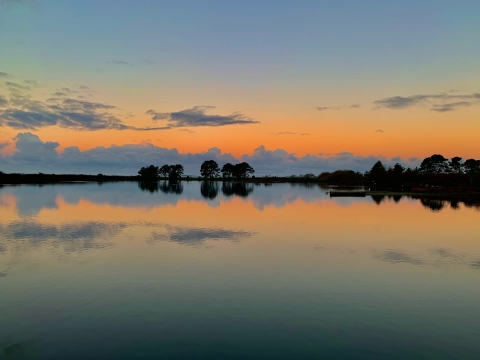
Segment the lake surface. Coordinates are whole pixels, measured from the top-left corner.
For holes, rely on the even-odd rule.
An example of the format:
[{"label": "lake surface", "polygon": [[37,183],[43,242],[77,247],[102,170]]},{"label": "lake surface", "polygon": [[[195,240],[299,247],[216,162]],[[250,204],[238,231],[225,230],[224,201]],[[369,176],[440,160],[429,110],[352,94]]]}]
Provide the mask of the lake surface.
[{"label": "lake surface", "polygon": [[284,184],[265,185],[191,182],[174,185],[166,183],[140,185],[132,182],[126,183],[0,187],[0,359],[417,359],[480,359],[480,213],[479,206],[404,198],[330,198],[321,187]]}]

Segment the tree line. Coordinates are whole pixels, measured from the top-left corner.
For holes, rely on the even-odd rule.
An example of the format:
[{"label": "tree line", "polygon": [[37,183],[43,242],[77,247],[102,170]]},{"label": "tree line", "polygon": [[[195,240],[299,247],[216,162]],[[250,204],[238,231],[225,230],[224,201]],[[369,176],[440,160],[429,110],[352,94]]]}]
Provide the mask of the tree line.
[{"label": "tree line", "polygon": [[386,188],[407,190],[420,185],[425,186],[445,186],[449,187],[456,186],[480,186],[480,160],[472,159],[463,160],[462,158],[457,156],[449,159],[439,154],[435,154],[422,160],[420,167],[412,168],[406,168],[397,162],[393,167],[388,167],[379,160],[372,167],[369,171],[362,173],[349,170],[339,170],[331,173],[327,171],[319,175],[318,180],[329,184],[344,185],[367,185],[374,189],[384,189]]},{"label": "tree line", "polygon": [[[203,162],[200,168],[200,173],[203,178],[209,179],[213,179],[221,177],[227,179],[232,179],[236,178],[241,179],[248,178],[254,174],[255,170],[248,163],[244,162],[236,164],[226,163],[220,168],[217,162],[213,160],[208,160]],[[183,165],[177,164],[175,165],[164,165],[160,167],[152,165],[146,167],[142,167],[138,172],[142,179],[157,179],[162,177],[174,180],[181,178],[184,173],[184,169]]]}]

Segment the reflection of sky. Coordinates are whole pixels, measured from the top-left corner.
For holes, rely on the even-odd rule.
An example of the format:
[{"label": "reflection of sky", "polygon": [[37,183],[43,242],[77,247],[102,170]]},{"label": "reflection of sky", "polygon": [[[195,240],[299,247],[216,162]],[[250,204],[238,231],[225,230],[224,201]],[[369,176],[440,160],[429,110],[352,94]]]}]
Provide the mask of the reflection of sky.
[{"label": "reflection of sky", "polygon": [[[224,195],[220,189],[212,200],[212,188],[201,190],[199,182],[184,183],[182,195],[143,191],[134,183],[92,184],[34,187],[4,187],[0,192],[0,282],[2,289],[0,300],[0,340],[7,352],[25,351],[32,347],[41,354],[40,359],[87,358],[93,354],[109,359],[117,351],[139,356],[131,350],[141,343],[157,352],[176,349],[186,342],[195,349],[205,343],[208,349],[218,349],[219,343],[228,344],[224,350],[205,358],[225,358],[231,349],[259,348],[278,349],[284,339],[293,344],[288,358],[294,358],[299,348],[315,349],[316,355],[335,342],[348,343],[351,349],[363,348],[367,353],[382,348],[382,355],[407,343],[422,349],[436,348],[435,354],[456,354],[460,345],[467,351],[461,359],[475,359],[480,321],[478,277],[480,273],[479,213],[463,206],[456,210],[428,211],[418,200],[395,202],[391,199],[377,205],[367,198],[329,199],[322,188],[287,185],[256,186],[247,198]],[[407,352],[398,358],[418,358]],[[145,358],[154,358],[143,347]],[[449,346],[441,339],[453,339]],[[279,351],[275,358],[281,359],[283,352]],[[252,358],[247,351],[242,358]]]},{"label": "reflection of sky", "polygon": [[[59,196],[68,203],[77,205],[82,198],[98,205],[105,204],[113,206],[150,208],[167,205],[176,205],[180,200],[193,201],[206,201],[211,207],[218,207],[222,201],[230,201],[237,195],[227,196],[222,192],[222,183],[218,183],[218,192],[214,197],[206,198],[201,191],[202,182],[182,182],[183,188],[182,194],[142,191],[135,182],[121,182],[100,185],[95,183],[90,183],[75,185],[57,185],[4,187],[0,194],[13,194],[17,200],[17,211],[24,216],[36,215],[42,208],[53,209],[57,207],[56,203]],[[300,184],[273,184],[269,186],[247,184],[252,190],[244,199],[252,202],[257,209],[261,210],[268,206],[280,208],[299,200],[309,203],[326,200],[347,206],[356,202],[371,202],[370,198],[331,198],[324,192],[328,191],[317,186],[307,186]]]}]

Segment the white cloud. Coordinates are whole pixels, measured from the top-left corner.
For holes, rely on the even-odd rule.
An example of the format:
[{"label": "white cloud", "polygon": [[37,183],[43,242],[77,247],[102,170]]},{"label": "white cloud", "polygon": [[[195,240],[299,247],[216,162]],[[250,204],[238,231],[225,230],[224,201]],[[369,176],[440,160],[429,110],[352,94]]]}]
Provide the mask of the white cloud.
[{"label": "white cloud", "polygon": [[418,159],[411,159],[407,160],[397,157],[390,160],[380,156],[356,156],[347,152],[329,156],[321,155],[312,155],[298,156],[282,149],[268,150],[263,145],[255,149],[252,154],[247,154],[237,158],[214,147],[205,152],[180,154],[176,149],[169,149],[147,144],[132,144],[120,146],[98,147],[88,150],[82,151],[77,147],[68,147],[62,152],[58,151],[59,143],[50,141],[43,142],[37,135],[28,132],[19,134],[14,138],[16,152],[10,155],[0,155],[0,170],[7,172],[34,173],[38,172],[51,173],[120,174],[131,175],[136,174],[139,168],[146,165],[181,164],[185,166],[185,175],[198,175],[200,166],[204,160],[216,160],[220,166],[228,162],[234,163],[244,161],[250,163],[256,171],[257,176],[269,174],[283,176],[310,173],[318,174],[324,171],[332,171],[340,169],[350,169],[358,171],[365,171],[371,168],[378,159],[389,165],[399,162],[406,166],[418,166]]}]

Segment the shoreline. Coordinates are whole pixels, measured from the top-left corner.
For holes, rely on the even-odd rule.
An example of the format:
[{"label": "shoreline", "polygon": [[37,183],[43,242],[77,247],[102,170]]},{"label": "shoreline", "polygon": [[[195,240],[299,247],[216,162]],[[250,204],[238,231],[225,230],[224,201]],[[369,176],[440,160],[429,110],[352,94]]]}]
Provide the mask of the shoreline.
[{"label": "shoreline", "polygon": [[[141,182],[152,183],[160,181],[168,181],[168,178],[160,178],[156,180],[143,179],[138,176],[106,175],[83,175],[25,174],[4,174],[0,176],[0,187],[5,186],[30,185],[52,185],[59,184],[64,185],[71,184],[121,182]],[[480,188],[463,188],[464,191],[454,187],[455,188],[442,188],[439,192],[432,188],[427,188],[423,191],[373,190],[362,190],[361,192],[366,196],[408,196],[414,198],[426,198],[459,199],[480,200]],[[301,184],[313,184],[325,189],[340,188],[348,189],[361,187],[365,185],[352,185],[344,186],[332,185],[312,179],[292,178],[261,178],[227,179],[220,178],[208,179],[203,179],[198,177],[180,178],[178,181],[196,181],[200,182],[205,181],[262,184],[267,185],[280,183]],[[349,197],[348,190],[340,196]],[[358,196],[353,190],[351,196]]]}]

